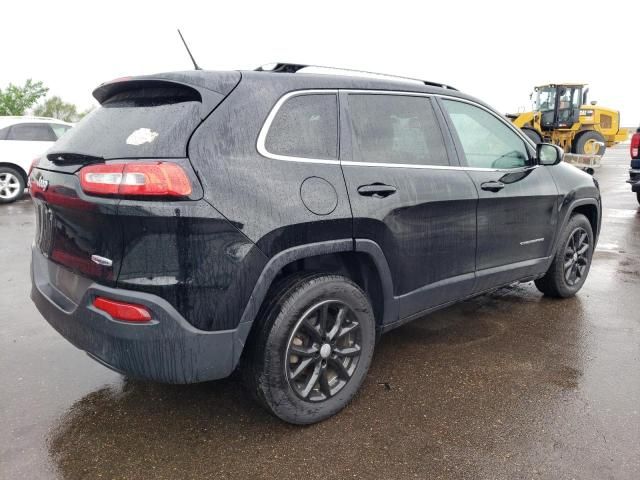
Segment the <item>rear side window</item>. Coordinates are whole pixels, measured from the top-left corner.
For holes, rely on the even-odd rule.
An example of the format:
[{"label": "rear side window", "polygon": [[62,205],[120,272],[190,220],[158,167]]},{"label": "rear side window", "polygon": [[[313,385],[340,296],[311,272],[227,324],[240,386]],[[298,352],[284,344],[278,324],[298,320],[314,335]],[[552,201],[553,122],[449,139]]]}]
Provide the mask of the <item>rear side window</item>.
[{"label": "rear side window", "polygon": [[394,95],[350,94],[348,102],[352,124],[354,156],[356,160],[364,162],[427,165],[444,166],[449,164],[442,134],[430,100],[426,97]]},{"label": "rear side window", "polygon": [[32,141],[42,141],[55,142],[57,138],[51,129],[48,124],[28,123],[12,125],[7,135],[7,140]]},{"label": "rear side window", "polygon": [[60,124],[51,124],[50,126],[54,132],[57,139],[58,139],[67,131],[71,128],[71,126]]},{"label": "rear side window", "polygon": [[279,108],[266,136],[265,147],[269,153],[277,155],[317,159],[338,159],[338,137],[337,98],[336,94],[304,94],[290,98]]}]

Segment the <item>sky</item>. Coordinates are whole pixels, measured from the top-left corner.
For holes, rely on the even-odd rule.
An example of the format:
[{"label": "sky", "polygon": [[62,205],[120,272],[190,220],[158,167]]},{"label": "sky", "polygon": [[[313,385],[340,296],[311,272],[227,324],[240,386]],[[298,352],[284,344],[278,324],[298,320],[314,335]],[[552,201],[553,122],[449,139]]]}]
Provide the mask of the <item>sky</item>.
[{"label": "sky", "polygon": [[590,100],[597,100],[599,105],[620,110],[623,126],[640,126],[638,21],[640,4],[637,0],[608,1],[466,1],[454,0],[435,2],[325,0],[321,2],[287,1],[234,2],[152,1],[17,2],[10,0],[2,6],[0,88],[32,78],[43,81],[50,90],[49,95],[58,95],[84,109],[96,104],[90,92],[102,82],[123,76],[189,69],[193,68],[175,30],[180,27],[199,65],[207,70],[252,69],[262,64],[279,61],[357,69],[408,76],[446,83],[488,102],[504,114],[530,109],[529,95],[535,85],[551,82],[582,82],[590,84]]}]

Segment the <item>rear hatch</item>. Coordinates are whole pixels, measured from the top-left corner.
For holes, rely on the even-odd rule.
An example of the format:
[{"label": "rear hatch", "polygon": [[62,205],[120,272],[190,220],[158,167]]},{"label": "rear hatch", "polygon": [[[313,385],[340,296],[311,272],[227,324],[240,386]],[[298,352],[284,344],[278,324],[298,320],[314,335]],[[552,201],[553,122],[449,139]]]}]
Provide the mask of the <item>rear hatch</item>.
[{"label": "rear hatch", "polygon": [[[47,154],[35,162],[30,177],[30,187],[36,210],[37,227],[35,245],[47,258],[73,272],[111,286],[115,286],[122,259],[124,247],[123,223],[118,219],[118,205],[122,199],[144,202],[167,200],[196,200],[202,197],[202,191],[196,175],[187,158],[187,146],[192,133],[201,122],[230,92],[241,79],[238,72],[187,72],[121,79],[101,85],[94,92],[94,96],[101,104],[49,150]],[[172,172],[177,169],[190,188],[177,194],[171,191],[145,191],[143,183],[157,174],[170,184],[176,180]],[[132,180],[126,191],[114,183]],[[68,279],[50,279],[55,283],[68,285]],[[100,183],[90,184],[96,177]]]}]

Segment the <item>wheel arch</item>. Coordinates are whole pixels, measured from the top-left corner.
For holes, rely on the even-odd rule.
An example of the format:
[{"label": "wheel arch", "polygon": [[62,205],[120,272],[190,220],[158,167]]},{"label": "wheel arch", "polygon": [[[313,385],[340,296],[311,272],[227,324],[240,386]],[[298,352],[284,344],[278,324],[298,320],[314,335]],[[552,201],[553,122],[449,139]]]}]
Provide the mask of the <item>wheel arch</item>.
[{"label": "wheel arch", "polygon": [[20,173],[24,181],[25,185],[27,184],[28,180],[28,176],[26,171],[20,166],[16,164],[8,162],[0,162],[0,167],[6,167],[11,168],[15,170],[19,173]]},{"label": "wheel arch", "polygon": [[388,264],[381,248],[371,240],[349,238],[296,246],[283,251],[273,256],[264,268],[258,279],[241,317],[234,347],[234,367],[238,363],[243,351],[251,336],[258,328],[258,318],[262,307],[274,287],[283,279],[300,272],[318,272],[343,275],[355,282],[368,296],[372,304],[378,331],[383,324],[393,321],[397,316],[397,307],[393,292],[392,278]]},{"label": "wheel arch", "polygon": [[[566,213],[559,227],[558,232],[564,231],[564,229],[572,216],[577,213],[585,215],[589,221],[591,225],[595,239],[597,240],[599,234],[601,221],[601,209],[598,201],[594,198],[583,198],[574,200],[566,209]],[[559,233],[556,236],[556,240],[552,251],[555,252],[561,235]]]}]

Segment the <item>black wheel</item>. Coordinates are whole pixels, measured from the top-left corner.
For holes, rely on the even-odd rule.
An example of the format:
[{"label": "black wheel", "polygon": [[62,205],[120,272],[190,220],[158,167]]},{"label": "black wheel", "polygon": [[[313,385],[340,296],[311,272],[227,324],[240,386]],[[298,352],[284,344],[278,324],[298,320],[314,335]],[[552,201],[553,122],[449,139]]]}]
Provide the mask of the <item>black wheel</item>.
[{"label": "black wheel", "polygon": [[563,298],[575,295],[583,285],[587,277],[590,268],[593,251],[594,240],[591,225],[585,216],[581,214],[575,214],[570,219],[564,230],[551,266],[543,277],[535,281],[536,287],[543,293],[548,296]]},{"label": "black wheel", "polygon": [[10,203],[15,201],[21,197],[25,188],[25,182],[23,176],[17,170],[10,167],[0,166],[0,203]]},{"label": "black wheel", "polygon": [[523,127],[525,128],[522,128],[523,133],[537,145],[537,144],[542,143],[542,137],[535,129],[527,127]]},{"label": "black wheel", "polygon": [[593,131],[585,131],[577,136],[573,143],[572,149],[574,153],[578,154],[599,155],[604,155],[606,149],[604,137],[599,132]]},{"label": "black wheel", "polygon": [[640,192],[636,192],[637,198],[638,203],[640,204]]},{"label": "black wheel", "polygon": [[251,351],[246,360],[245,377],[249,387],[261,403],[274,415],[287,422],[297,424],[310,424],[324,420],[342,410],[352,399],[365,377],[372,359],[375,341],[375,322],[370,303],[364,292],[354,283],[342,276],[317,274],[298,278],[285,284],[272,298],[262,313],[262,325],[249,347]]}]

